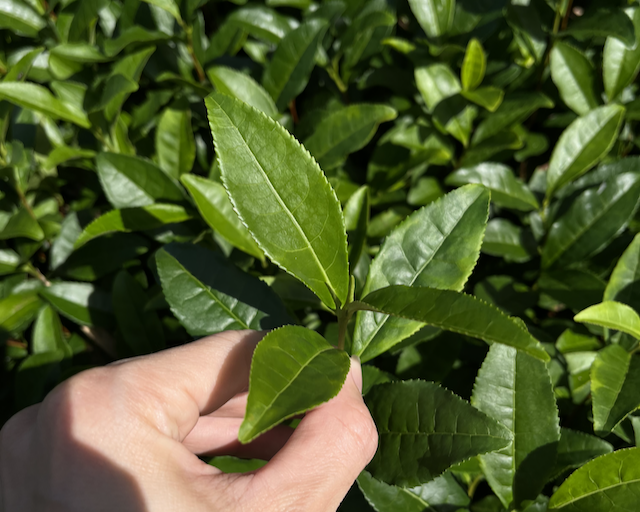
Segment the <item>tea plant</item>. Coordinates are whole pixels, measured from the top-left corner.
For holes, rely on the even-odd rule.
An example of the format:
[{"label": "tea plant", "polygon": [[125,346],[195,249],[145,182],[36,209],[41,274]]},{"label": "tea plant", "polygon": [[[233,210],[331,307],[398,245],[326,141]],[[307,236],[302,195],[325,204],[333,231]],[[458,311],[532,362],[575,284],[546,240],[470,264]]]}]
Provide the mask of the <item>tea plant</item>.
[{"label": "tea plant", "polygon": [[[196,0],[0,0],[0,323],[2,419],[43,398],[54,385],[81,370],[132,355],[142,355],[228,329],[268,329],[253,356],[246,413],[238,437],[244,443],[334,397],[343,385],[353,354],[362,360],[365,399],[379,430],[379,449],[341,507],[345,510],[407,511],[640,511],[640,357],[640,277],[638,121],[637,76],[640,69],[640,10],[636,1],[380,0],[273,0],[252,4]],[[265,463],[216,456],[209,462],[227,471],[246,471]]]}]

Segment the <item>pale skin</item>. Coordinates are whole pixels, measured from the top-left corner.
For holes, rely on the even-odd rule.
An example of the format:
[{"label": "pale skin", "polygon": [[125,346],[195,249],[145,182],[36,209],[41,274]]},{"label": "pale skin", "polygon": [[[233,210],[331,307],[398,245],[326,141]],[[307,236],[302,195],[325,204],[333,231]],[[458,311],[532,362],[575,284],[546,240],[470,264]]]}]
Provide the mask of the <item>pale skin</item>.
[{"label": "pale skin", "polygon": [[[245,412],[251,355],[263,333],[248,331],[230,331],[152,355],[131,359],[80,373],[55,388],[43,402],[17,413],[0,432],[0,512],[78,511],[161,512],[194,511],[334,512],[360,472],[372,458],[377,447],[377,430],[361,396],[362,381],[359,363],[352,360],[351,369],[339,396],[306,414],[295,430],[281,425],[244,447],[237,440],[237,432]],[[223,454],[269,459],[267,466],[249,474],[225,474],[195,456]]]}]

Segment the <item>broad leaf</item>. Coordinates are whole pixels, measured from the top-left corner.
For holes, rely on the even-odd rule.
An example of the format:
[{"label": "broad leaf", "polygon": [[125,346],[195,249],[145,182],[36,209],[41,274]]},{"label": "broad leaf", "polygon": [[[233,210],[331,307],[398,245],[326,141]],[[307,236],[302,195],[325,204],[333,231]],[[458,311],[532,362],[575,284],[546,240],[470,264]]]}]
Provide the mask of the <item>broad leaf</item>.
[{"label": "broad leaf", "polygon": [[2,228],[0,231],[0,240],[13,239],[11,238],[24,237],[32,240],[39,241],[44,239],[45,235],[41,227],[38,222],[31,213],[24,208],[20,208],[9,218],[7,223]]},{"label": "broad leaf", "polygon": [[180,24],[182,21],[178,5],[175,0],[143,0],[146,2],[153,5],[157,6],[171,14]]},{"label": "broad leaf", "polygon": [[236,98],[263,112],[267,115],[273,118],[277,118],[278,114],[278,109],[267,91],[260,86],[255,80],[245,73],[223,66],[216,66],[207,70],[207,74],[217,91]]},{"label": "broad leaf", "polygon": [[635,30],[635,45],[630,47],[618,38],[612,37],[608,37],[605,44],[603,52],[603,76],[606,95],[610,101],[615,100],[618,95],[622,92],[624,88],[634,81],[640,70],[640,10],[636,7],[632,7],[625,10],[625,12],[632,20]]},{"label": "broad leaf", "polygon": [[481,249],[483,253],[498,257],[502,257],[507,261],[524,262],[529,260],[536,255],[536,251],[535,242],[531,234],[507,220],[502,218],[495,218],[490,220],[487,224],[486,230]]},{"label": "broad leaf", "polygon": [[278,43],[285,35],[298,26],[297,22],[291,18],[286,17],[269,8],[257,5],[235,9],[227,19],[229,23],[243,29],[255,37],[273,43]]},{"label": "broad leaf", "polygon": [[468,43],[462,65],[461,76],[462,88],[466,91],[470,91],[476,89],[483,81],[486,69],[486,56],[480,42],[476,38],[472,38]]},{"label": "broad leaf", "polygon": [[483,470],[491,487],[506,508],[519,507],[523,500],[535,499],[550,476],[554,466],[560,433],[559,421],[553,388],[545,363],[513,348],[496,344],[491,347],[476,379],[471,404],[506,427],[513,434],[513,442],[507,447],[497,452],[480,456]]},{"label": "broad leaf", "polygon": [[487,86],[485,87],[481,87],[471,91],[467,91],[465,90],[461,91],[461,95],[470,101],[485,108],[491,112],[495,112],[502,103],[504,96],[504,90],[491,86]]},{"label": "broad leaf", "polygon": [[22,331],[32,322],[42,304],[42,302],[36,293],[32,292],[24,292],[22,293],[15,293],[0,300],[0,340],[5,335]]},{"label": "broad leaf", "polygon": [[491,191],[491,201],[498,205],[523,211],[528,211],[540,208],[536,198],[526,184],[514,176],[513,171],[505,165],[497,163],[483,163],[472,167],[459,169],[448,175],[445,181],[447,185],[460,186],[470,183],[475,183],[483,185]]},{"label": "broad leaf", "polygon": [[0,27],[11,30],[20,35],[24,35],[30,37],[36,37],[39,31],[46,26],[45,19],[32,9],[26,2],[18,0],[2,0],[0,3]]},{"label": "broad leaf", "polygon": [[574,317],[574,321],[598,325],[627,333],[640,340],[640,317],[636,311],[625,304],[613,301],[607,301],[592,306],[582,311]]},{"label": "broad leaf", "polygon": [[181,206],[157,203],[146,206],[113,210],[101,216],[86,227],[75,241],[74,248],[78,249],[91,240],[109,233],[151,230],[167,224],[183,222],[192,218],[191,214]]},{"label": "broad leaf", "polygon": [[345,205],[343,213],[345,220],[345,225],[347,232],[348,244],[349,268],[354,270],[361,255],[366,242],[370,211],[370,198],[368,186],[363,186],[358,189],[349,199]]},{"label": "broad leaf", "polygon": [[[372,263],[363,292],[366,294],[390,285],[403,285],[457,290],[461,290],[477,261],[488,214],[489,193],[482,187],[471,185],[454,191],[435,202],[415,212],[388,236]],[[353,351],[365,361],[379,355],[415,332],[422,326],[421,322],[411,321],[369,312],[358,312],[354,334]]]},{"label": "broad leaf", "polygon": [[[594,430],[601,435],[605,435],[609,433],[629,414],[640,406],[640,357],[629,354],[621,345],[610,345],[600,351],[591,368],[591,391],[593,403]],[[640,320],[636,315],[639,325]]]},{"label": "broad leaf", "polygon": [[[371,292],[359,301],[353,303],[353,309],[367,309],[416,321],[483,340],[490,344],[499,343],[516,348],[543,361],[549,361],[549,356],[537,340],[529,333],[521,320],[508,317],[498,309],[472,296],[451,290],[441,290],[429,288],[394,285]],[[360,356],[365,350],[360,347],[353,352]]]},{"label": "broad leaf", "polygon": [[282,110],[297,96],[305,89],[311,73],[315,65],[315,58],[318,50],[318,46],[327,29],[327,22],[322,19],[313,19],[304,23],[296,29],[287,34],[280,42],[266,68],[263,79],[263,85],[275,101],[278,108]]},{"label": "broad leaf", "polygon": [[346,303],[349,279],[345,228],[337,197],[317,164],[290,134],[280,125],[255,109],[230,97],[214,93],[206,99],[210,125],[219,158],[223,181],[238,214],[267,256],[280,266],[300,279],[330,307],[336,307],[336,299],[341,304]]},{"label": "broad leaf", "polygon": [[550,55],[550,66],[552,79],[559,91],[562,99],[566,105],[579,115],[585,115],[600,104],[595,87],[595,73],[592,65],[585,55],[575,48],[558,40],[554,45]]},{"label": "broad leaf", "polygon": [[458,79],[447,65],[438,63],[427,66],[416,68],[415,73],[416,84],[430,112],[432,112],[438,104],[447,98],[454,96],[462,91],[461,85]]},{"label": "broad leaf", "polygon": [[156,253],[158,272],[166,299],[176,317],[192,336],[203,336],[227,330],[248,329],[268,329],[287,323],[289,318],[281,302],[272,290],[260,280],[243,272],[218,254],[197,246],[170,244]]},{"label": "broad leaf", "polygon": [[329,169],[340,165],[348,155],[362,148],[369,142],[376,132],[379,124],[396,118],[397,112],[389,106],[373,104],[354,104],[335,111],[322,118],[317,124],[313,133],[304,141],[304,145],[322,168]]},{"label": "broad leaf", "polygon": [[156,132],[156,149],[159,166],[170,176],[176,179],[181,175],[188,172],[192,169],[196,152],[195,143],[191,121],[191,114],[189,110],[180,110],[172,108],[166,108],[160,117]]},{"label": "broad leaf", "polygon": [[624,252],[618,261],[609,279],[603,298],[604,301],[614,301],[621,302],[630,306],[637,311],[640,311],[640,235],[636,235],[631,243]]},{"label": "broad leaf", "polygon": [[465,507],[469,505],[470,499],[451,474],[447,473],[428,483],[411,488],[405,488],[387,484],[372,477],[370,473],[365,470],[359,476],[357,480],[358,486],[369,503],[377,512],[434,512],[441,509],[445,510],[450,507]]},{"label": "broad leaf", "polygon": [[0,275],[10,274],[15,271],[20,264],[21,260],[20,256],[14,251],[10,249],[0,249]]},{"label": "broad leaf", "polygon": [[379,448],[367,469],[373,477],[386,483],[404,487],[415,486],[432,480],[457,463],[477,455],[505,448],[511,441],[511,434],[507,429],[457,396],[434,383],[416,380],[378,385],[369,392],[366,401],[379,432]]},{"label": "broad leaf", "polygon": [[114,320],[110,294],[88,283],[64,282],[58,282],[41,290],[40,295],[48,301],[60,314],[81,325],[94,325],[108,327],[112,325]]},{"label": "broad leaf", "polygon": [[577,468],[590,460],[613,451],[613,446],[609,443],[601,438],[578,431],[566,428],[562,428],[558,447],[555,467],[553,473],[555,475],[560,475],[566,471],[572,469]]},{"label": "broad leaf", "polygon": [[547,268],[552,266],[563,267],[575,262],[581,261],[605,248],[610,241],[629,221],[637,207],[640,190],[640,175],[635,173],[625,173],[604,182],[603,186],[591,188],[582,193],[571,205],[568,211],[551,226],[547,239],[542,251],[542,267]]},{"label": "broad leaf", "polygon": [[6,100],[23,108],[30,109],[53,118],[71,122],[85,128],[89,128],[91,126],[85,112],[70,107],[52,95],[50,91],[41,85],[29,82],[2,82],[0,85],[0,100]]},{"label": "broad leaf", "polygon": [[149,161],[138,157],[112,153],[100,153],[96,160],[97,169],[102,186],[107,197],[114,208],[124,208],[148,206],[159,200],[183,202],[185,198],[183,193],[175,181],[166,174],[158,167]]},{"label": "broad leaf", "polygon": [[409,0],[410,7],[420,25],[427,35],[432,38],[437,38],[448,33],[453,24],[456,5],[456,0]]},{"label": "broad leaf", "polygon": [[120,271],[114,281],[112,293],[113,309],[121,335],[131,351],[133,355],[143,355],[164,349],[164,335],[160,321],[155,311],[146,309],[147,299],[145,292],[138,282],[127,271]]},{"label": "broad leaf", "polygon": [[562,32],[562,35],[570,35],[582,40],[590,40],[594,37],[613,37],[618,39],[630,48],[634,46],[635,42],[634,24],[625,13],[623,9],[617,8],[592,9],[587,16],[583,16],[575,20],[571,23],[566,31]]},{"label": "broad leaf", "polygon": [[266,335],[255,349],[252,361],[246,412],[244,420],[240,427],[238,438],[243,443],[247,443],[287,418],[303,413],[329,400],[338,394],[344,383],[350,367],[350,360],[346,353],[331,346],[322,336],[306,328],[297,326],[285,326]]},{"label": "broad leaf", "polygon": [[573,121],[569,127],[561,134],[552,154],[547,175],[547,198],[552,197],[556,190],[576,179],[600,161],[609,151],[616,139],[626,110],[618,105],[609,105],[597,108]]},{"label": "broad leaf", "polygon": [[632,448],[619,450],[599,457],[586,464],[574,472],[560,487],[553,495],[549,503],[549,511],[561,510],[568,512],[580,512],[605,510],[609,512],[623,512],[629,510],[633,510],[637,507],[640,490],[640,448]]}]

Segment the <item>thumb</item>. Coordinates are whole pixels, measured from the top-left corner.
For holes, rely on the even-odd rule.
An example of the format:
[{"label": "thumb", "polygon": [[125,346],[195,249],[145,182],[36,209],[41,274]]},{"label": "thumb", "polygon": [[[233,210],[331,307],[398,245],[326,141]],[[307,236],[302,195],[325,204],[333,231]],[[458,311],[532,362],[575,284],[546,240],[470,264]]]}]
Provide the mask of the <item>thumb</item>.
[{"label": "thumb", "polygon": [[350,370],[342,389],[336,397],[306,414],[286,444],[256,476],[258,480],[265,484],[265,488],[277,491],[273,498],[276,502],[281,501],[285,509],[296,509],[291,505],[304,500],[307,510],[327,511],[336,510],[357,477],[373,457],[377,448],[378,438],[376,427],[362,397],[362,375],[359,359],[352,357]]}]

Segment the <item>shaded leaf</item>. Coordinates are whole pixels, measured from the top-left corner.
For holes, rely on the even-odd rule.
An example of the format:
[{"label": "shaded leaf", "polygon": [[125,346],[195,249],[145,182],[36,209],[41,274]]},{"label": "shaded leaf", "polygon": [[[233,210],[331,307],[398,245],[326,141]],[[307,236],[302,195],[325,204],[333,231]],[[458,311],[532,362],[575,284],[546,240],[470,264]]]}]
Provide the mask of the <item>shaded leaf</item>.
[{"label": "shaded leaf", "polygon": [[361,255],[366,242],[370,211],[370,200],[368,186],[361,187],[350,197],[345,206],[343,212],[348,239],[348,246],[349,268],[354,270]]},{"label": "shaded leaf", "polygon": [[297,326],[285,326],[267,334],[255,349],[252,361],[246,412],[238,434],[239,441],[247,443],[287,418],[300,414],[321,404],[336,396],[342,387],[350,367],[350,360],[346,353],[331,346],[322,336],[306,328]]},{"label": "shaded leaf", "polygon": [[180,110],[172,108],[168,108],[163,111],[156,129],[156,149],[159,166],[170,176],[177,179],[181,175],[188,172],[192,169],[196,153],[195,143],[191,120],[191,110]]},{"label": "shaded leaf", "polygon": [[625,10],[626,15],[632,20],[635,31],[635,46],[629,46],[624,42],[617,38],[613,37],[608,37],[605,44],[603,52],[603,75],[605,91],[609,100],[614,100],[622,91],[626,87],[634,81],[640,70],[640,9],[632,7]]},{"label": "shaded leaf", "polygon": [[601,455],[604,455],[613,451],[613,446],[606,441],[597,437],[578,431],[562,427],[560,439],[558,446],[556,462],[553,474],[558,475],[570,469],[577,468],[592,459]]},{"label": "shaded leaf", "polygon": [[41,290],[40,295],[48,301],[60,314],[81,325],[88,325],[109,326],[113,324],[113,312],[111,302],[111,295],[103,290],[89,283],[59,282]]},{"label": "shaded leaf", "polygon": [[504,258],[508,261],[522,262],[530,260],[536,253],[535,243],[531,235],[517,226],[505,219],[499,218],[494,218],[488,222],[481,249],[483,253]]},{"label": "shaded leaf", "polygon": [[631,243],[624,252],[618,261],[610,277],[605,290],[603,300],[606,301],[615,301],[624,303],[630,306],[637,311],[640,311],[640,274],[640,235],[636,235]]},{"label": "shaded leaf", "polygon": [[386,483],[405,487],[418,485],[432,480],[453,465],[476,455],[503,448],[511,442],[511,436],[508,430],[457,396],[433,383],[416,380],[382,384],[372,389],[366,397],[366,401],[379,432],[379,448],[367,469],[373,477]]},{"label": "shaded leaf", "polygon": [[622,9],[618,8],[606,9],[592,9],[588,14],[577,19],[569,25],[568,29],[562,32],[561,35],[570,35],[582,40],[587,40],[593,37],[613,37],[618,39],[629,47],[633,47],[635,43],[635,36],[634,25]]},{"label": "shaded leaf", "polygon": [[25,292],[21,293],[15,293],[7,297],[0,300],[0,339],[4,335],[22,331],[32,322],[42,304],[42,302],[36,293],[32,292]]},{"label": "shaded leaf", "polygon": [[336,307],[336,299],[344,305],[347,298],[349,280],[345,228],[337,197],[319,167],[298,142],[280,125],[255,109],[232,98],[214,93],[206,99],[210,125],[219,158],[223,181],[238,214],[267,256],[273,261],[305,283],[330,307]]}]

